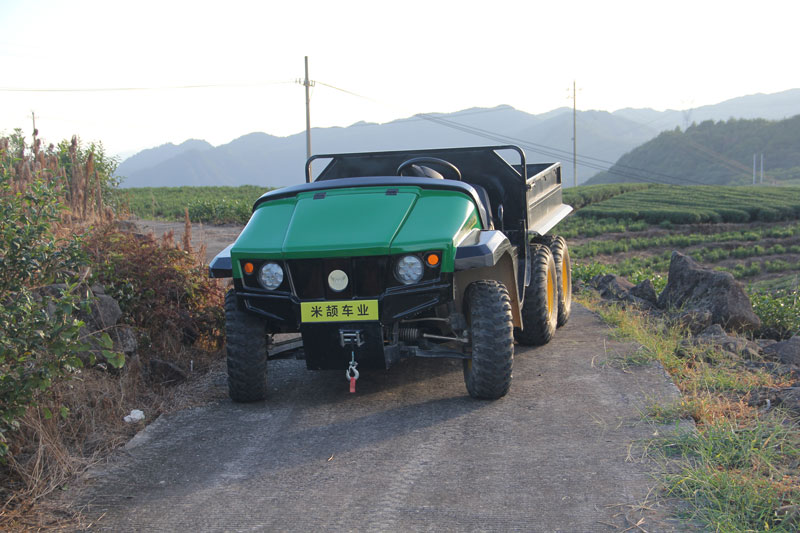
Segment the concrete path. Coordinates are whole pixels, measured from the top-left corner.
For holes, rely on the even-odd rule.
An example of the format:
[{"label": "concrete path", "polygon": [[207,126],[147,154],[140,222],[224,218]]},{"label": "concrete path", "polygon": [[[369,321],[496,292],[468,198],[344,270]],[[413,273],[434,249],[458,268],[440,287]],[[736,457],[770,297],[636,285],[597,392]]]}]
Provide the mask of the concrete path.
[{"label": "concrete path", "polygon": [[466,395],[460,362],[443,360],[408,360],[387,372],[364,372],[355,395],[349,394],[344,372],[308,372],[303,361],[285,360],[270,362],[270,401],[242,406],[226,401],[160,418],[130,443],[126,454],[94,476],[80,499],[100,531],[557,531],[565,532],[638,530],[634,524],[647,531],[681,531],[685,526],[669,520],[653,489],[658,465],[643,459],[638,443],[670,429],[642,421],[642,411],[648,403],[676,399],[679,393],[659,365],[621,369],[603,363],[611,357],[631,353],[637,346],[608,340],[608,329],[587,309],[576,305],[572,318],[549,345],[535,349],[517,347],[510,395],[496,402],[474,401]]}]

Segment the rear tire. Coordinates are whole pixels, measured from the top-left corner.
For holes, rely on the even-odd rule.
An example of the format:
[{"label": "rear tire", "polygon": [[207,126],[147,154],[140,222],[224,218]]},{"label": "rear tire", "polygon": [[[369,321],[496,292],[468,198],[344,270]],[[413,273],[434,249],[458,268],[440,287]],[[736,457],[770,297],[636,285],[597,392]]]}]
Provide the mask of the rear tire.
[{"label": "rear tire", "polygon": [[554,259],[557,274],[558,296],[558,314],[557,327],[561,327],[568,322],[571,312],[572,290],[571,267],[571,262],[567,244],[564,238],[560,236],[546,236],[547,241],[542,243],[547,245],[550,249]]},{"label": "rear tire", "polygon": [[467,289],[465,296],[466,313],[470,326],[472,350],[472,360],[464,360],[464,377],[467,390],[472,398],[494,400],[506,395],[511,385],[514,347],[513,340],[513,322],[510,299],[507,289],[503,284],[493,280],[474,281]]},{"label": "rear tire", "polygon": [[531,261],[531,283],[525,290],[525,297],[521,314],[523,329],[514,329],[514,337],[520,343],[526,345],[544,345],[551,340],[556,330],[558,317],[558,303],[557,274],[552,252],[547,246],[533,244],[530,249]]},{"label": "rear tire", "polygon": [[264,400],[267,395],[267,351],[268,341],[265,322],[239,308],[234,290],[229,290],[225,298],[227,366],[229,391],[230,398],[236,402],[251,402]]}]

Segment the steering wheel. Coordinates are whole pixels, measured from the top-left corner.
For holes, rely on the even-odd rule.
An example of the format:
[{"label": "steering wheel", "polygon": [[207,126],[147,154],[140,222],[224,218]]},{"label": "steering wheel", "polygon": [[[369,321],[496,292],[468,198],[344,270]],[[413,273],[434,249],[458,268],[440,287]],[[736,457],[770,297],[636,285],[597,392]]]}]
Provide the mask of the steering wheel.
[{"label": "steering wheel", "polygon": [[[409,175],[421,177],[431,177],[425,174],[419,175],[419,169],[412,168],[416,165],[432,164],[446,169],[456,177],[451,179],[462,180],[462,176],[460,170],[453,164],[448,161],[439,158],[431,157],[419,157],[404,161],[397,169],[396,174],[399,176]],[[411,170],[408,175],[403,172]],[[433,171],[433,169],[428,169]]]}]

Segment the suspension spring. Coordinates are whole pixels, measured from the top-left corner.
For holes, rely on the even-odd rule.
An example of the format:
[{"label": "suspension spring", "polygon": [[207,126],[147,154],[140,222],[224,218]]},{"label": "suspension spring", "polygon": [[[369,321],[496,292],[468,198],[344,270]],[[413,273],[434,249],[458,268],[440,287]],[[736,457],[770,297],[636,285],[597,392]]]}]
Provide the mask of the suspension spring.
[{"label": "suspension spring", "polygon": [[399,328],[399,340],[403,342],[415,342],[421,339],[421,330],[418,328],[409,327]]}]

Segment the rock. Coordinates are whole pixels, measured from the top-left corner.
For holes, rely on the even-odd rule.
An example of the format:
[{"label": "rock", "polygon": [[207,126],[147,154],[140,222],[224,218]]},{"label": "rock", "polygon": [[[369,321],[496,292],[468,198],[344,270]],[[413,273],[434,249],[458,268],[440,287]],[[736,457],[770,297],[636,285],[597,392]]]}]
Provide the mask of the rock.
[{"label": "rock", "polygon": [[137,339],[132,328],[130,326],[122,324],[124,325],[118,325],[110,331],[110,335],[114,343],[114,350],[121,352],[129,356],[136,352],[138,345]]},{"label": "rock", "polygon": [[573,288],[573,293],[579,293],[585,289],[585,284],[582,280],[573,278],[572,284]]},{"label": "rock", "polygon": [[699,333],[698,337],[726,337],[727,334],[722,327],[718,324],[713,324],[708,327],[704,329],[701,333]]},{"label": "rock", "polygon": [[778,342],[774,339],[757,339],[753,342],[756,342],[758,344],[761,349],[763,349]]},{"label": "rock", "polygon": [[730,330],[748,331],[760,328],[761,322],[752,309],[751,302],[741,286],[730,273],[702,268],[691,258],[674,250],[671,259],[667,285],[658,298],[658,306],[664,309],[680,309],[684,311],[711,312],[712,322]]},{"label": "rock", "polygon": [[767,346],[763,350],[764,356],[770,359],[779,361],[784,364],[789,365],[795,365],[800,366],[800,336],[795,336],[786,341],[777,342]]},{"label": "rock", "polygon": [[718,346],[722,350],[740,356],[747,360],[755,360],[760,359],[760,347],[757,343],[748,340],[742,337],[729,335],[719,324],[712,324],[701,331],[691,342],[694,346],[702,344]]},{"label": "rock", "polygon": [[777,400],[784,409],[790,410],[796,413],[800,413],[800,387],[793,387],[782,389],[777,392]]},{"label": "rock", "polygon": [[105,294],[105,290],[103,286],[99,284],[95,284],[90,287],[93,294],[97,295],[100,294]]},{"label": "rock", "polygon": [[598,275],[590,280],[590,284],[597,289],[600,294],[603,298],[621,302],[633,304],[640,308],[648,310],[656,310],[656,302],[655,291],[651,282],[647,280],[635,286],[630,282],[626,278],[612,274]]},{"label": "rock", "polygon": [[150,358],[149,365],[150,376],[153,381],[163,384],[176,384],[186,379],[187,375],[185,371],[173,363],[155,358]]},{"label": "rock", "polygon": [[631,288],[629,292],[631,295],[647,302],[653,305],[657,305],[657,295],[651,279],[647,279]]},{"label": "rock", "polygon": [[619,300],[625,300],[629,294],[630,289],[635,286],[625,278],[612,274],[594,276],[591,280],[592,287],[595,287],[603,298]]},{"label": "rock", "polygon": [[103,294],[97,294],[95,301],[92,306],[92,318],[97,330],[105,329],[116,325],[123,314],[116,300],[110,296]]}]

